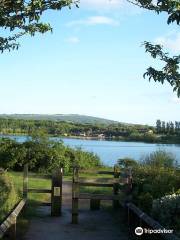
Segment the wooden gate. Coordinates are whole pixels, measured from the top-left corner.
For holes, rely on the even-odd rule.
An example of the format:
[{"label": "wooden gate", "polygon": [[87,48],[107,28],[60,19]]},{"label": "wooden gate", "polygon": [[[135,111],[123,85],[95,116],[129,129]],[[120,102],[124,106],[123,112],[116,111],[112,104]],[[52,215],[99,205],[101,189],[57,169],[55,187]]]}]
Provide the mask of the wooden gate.
[{"label": "wooden gate", "polygon": [[[113,178],[106,179],[105,183],[103,178],[103,183],[100,178],[96,179],[85,180],[79,178],[79,171],[78,167],[74,167],[73,169],[72,190],[72,223],[78,223],[78,207],[79,199],[90,199],[90,206],[91,210],[98,210],[100,207],[100,201],[103,200],[109,200],[113,201],[113,207],[116,208],[119,206],[119,198],[118,194],[119,186],[119,177],[120,173],[119,171],[119,167],[115,165],[114,167],[114,171],[97,171],[93,173],[101,174],[105,174],[112,175]],[[80,189],[79,191],[80,186],[104,187],[108,187],[112,188],[113,194],[110,195],[100,194],[80,193]]]},{"label": "wooden gate", "polygon": [[60,168],[54,171],[52,175],[35,175],[38,179],[38,177],[47,179],[51,179],[51,189],[43,189],[33,188],[29,188],[28,183],[28,176],[31,176],[31,173],[28,173],[28,165],[27,163],[24,167],[23,184],[23,198],[26,199],[27,199],[27,205],[28,203],[28,193],[35,193],[44,194],[46,193],[51,194],[51,202],[49,203],[41,203],[41,205],[47,206],[51,206],[51,216],[60,216],[62,211],[62,184],[63,168]]}]

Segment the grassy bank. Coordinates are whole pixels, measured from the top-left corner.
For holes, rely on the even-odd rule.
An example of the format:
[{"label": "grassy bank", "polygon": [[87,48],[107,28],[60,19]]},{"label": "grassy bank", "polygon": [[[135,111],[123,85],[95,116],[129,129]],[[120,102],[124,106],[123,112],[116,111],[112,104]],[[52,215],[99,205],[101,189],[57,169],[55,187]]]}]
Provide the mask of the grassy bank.
[{"label": "grassy bank", "polygon": [[[40,177],[37,178],[35,173],[33,174],[31,173],[32,176],[29,176],[28,179],[28,186],[29,188],[40,189],[50,189],[51,187],[51,180],[49,179],[43,179]],[[32,206],[33,208],[37,206],[40,202],[49,202],[50,200],[50,194],[44,194],[29,193],[28,196],[28,200],[29,204],[27,205],[31,208]],[[19,197],[22,197],[23,181],[23,173],[21,172],[10,172],[9,174],[13,180],[15,187],[15,188],[18,193]],[[33,215],[33,212],[32,213]]]}]

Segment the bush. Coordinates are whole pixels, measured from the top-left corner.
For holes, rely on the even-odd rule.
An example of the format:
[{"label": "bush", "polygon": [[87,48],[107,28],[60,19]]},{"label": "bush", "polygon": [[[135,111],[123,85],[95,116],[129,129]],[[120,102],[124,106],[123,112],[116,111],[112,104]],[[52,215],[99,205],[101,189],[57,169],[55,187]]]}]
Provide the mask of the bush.
[{"label": "bush", "polygon": [[102,164],[100,161],[100,158],[95,154],[92,152],[90,152],[82,151],[81,148],[79,148],[75,150],[75,163],[82,169],[86,169],[95,168],[103,165]]},{"label": "bush", "polygon": [[159,199],[153,201],[153,205],[152,212],[153,217],[160,222],[163,226],[174,229],[180,231],[180,218],[179,220],[180,212],[180,194],[173,194],[171,195],[167,195]]},{"label": "bush", "polygon": [[[77,166],[82,169],[89,169],[97,167],[102,166],[101,162],[98,156],[93,153],[83,151],[80,149],[72,149],[63,145],[57,145],[54,149],[55,152],[54,153],[47,165],[48,165],[46,169],[46,170],[51,171],[56,168],[60,166],[63,166],[65,174],[71,171],[72,170],[72,166]],[[45,171],[44,167],[43,169],[42,167],[43,171]]]},{"label": "bush", "polygon": [[143,199],[147,197],[148,199],[148,193],[152,198],[153,199],[157,199],[175,192],[178,191],[180,184],[180,172],[174,166],[175,161],[172,155],[166,152],[162,151],[158,151],[153,153],[148,156],[140,163],[136,162],[131,159],[126,159],[119,161],[120,165],[127,167],[131,166],[132,170],[133,185],[132,194],[132,201],[139,206],[140,206],[146,210],[146,207],[143,206]]},{"label": "bush", "polygon": [[12,210],[16,203],[17,203],[18,199],[13,183],[11,179],[6,173],[2,172],[0,175],[0,210],[0,221],[2,221],[5,216]]},{"label": "bush", "polygon": [[118,164],[121,168],[125,168],[134,167],[138,165],[137,161],[133,160],[135,159],[127,158],[123,158],[125,159],[120,159],[118,160]]},{"label": "bush", "polygon": [[7,138],[4,138],[0,139],[0,167],[1,167],[5,169],[12,168],[18,159],[19,160],[21,158],[22,154],[20,150],[20,144],[13,140]]},{"label": "bush", "polygon": [[179,218],[180,214],[180,172],[178,168],[175,168],[175,160],[172,154],[168,153],[164,151],[158,151],[153,153],[148,156],[140,163],[136,162],[133,166],[133,160],[121,160],[119,163],[124,166],[129,167],[129,163],[131,165],[132,171],[133,186],[131,194],[131,200],[144,211],[148,214],[152,215],[155,219],[159,221],[163,226],[174,229],[175,227],[179,232],[180,228],[180,222]]},{"label": "bush", "polygon": [[158,168],[162,167],[167,168],[171,168],[175,167],[176,162],[175,159],[175,158],[172,153],[167,152],[163,150],[159,150],[155,152],[150,154],[149,156],[145,157],[145,158],[142,163],[146,165],[148,165],[152,167]]},{"label": "bush", "polygon": [[50,141],[48,138],[44,136],[33,136],[32,140],[22,143],[18,143],[12,140],[8,139],[4,139],[0,140],[0,167],[17,171],[21,171],[23,169],[23,165],[27,163],[29,164],[29,170],[36,172],[36,171],[43,172],[50,172],[55,168],[63,166],[65,171],[65,172],[69,172],[73,164],[77,164],[80,168],[85,169],[97,167],[102,165],[98,156],[92,153],[86,152],[79,149],[73,149],[66,146],[61,142]]},{"label": "bush", "polygon": [[138,196],[139,196],[143,193],[149,193],[152,195],[153,199],[159,198],[165,196],[163,195],[171,194],[179,189],[180,183],[180,175],[177,171],[172,169],[156,168],[152,168],[151,166],[145,165],[144,166],[140,166],[136,167],[133,171],[133,192],[134,200],[138,201]]},{"label": "bush", "polygon": [[139,196],[139,207],[144,211],[149,214],[151,211],[152,210],[153,198],[151,194],[147,192],[148,193],[144,193]]},{"label": "bush", "polygon": [[132,141],[132,140],[134,141],[149,142],[156,142],[158,139],[156,135],[151,133],[145,133],[133,132],[129,135],[128,139]]}]

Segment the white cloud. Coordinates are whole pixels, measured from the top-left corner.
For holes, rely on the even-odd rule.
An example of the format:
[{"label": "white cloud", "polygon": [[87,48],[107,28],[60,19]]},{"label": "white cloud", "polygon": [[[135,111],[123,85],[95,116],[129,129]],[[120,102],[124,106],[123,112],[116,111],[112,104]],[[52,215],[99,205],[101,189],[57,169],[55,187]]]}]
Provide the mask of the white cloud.
[{"label": "white cloud", "polygon": [[83,20],[75,20],[68,23],[67,22],[67,26],[72,26],[83,25],[87,25],[85,26],[90,25],[88,26],[97,25],[105,25],[118,26],[119,24],[120,23],[116,20],[112,18],[103,16],[91,16],[93,17],[89,17]]},{"label": "white cloud", "polygon": [[78,42],[80,41],[78,37],[70,37],[66,39],[66,42],[74,44],[80,43]]},{"label": "white cloud", "polygon": [[168,34],[164,36],[156,38],[154,42],[157,44],[161,44],[162,45],[166,48],[170,50],[175,53],[179,53],[180,51],[180,33],[172,33]]}]

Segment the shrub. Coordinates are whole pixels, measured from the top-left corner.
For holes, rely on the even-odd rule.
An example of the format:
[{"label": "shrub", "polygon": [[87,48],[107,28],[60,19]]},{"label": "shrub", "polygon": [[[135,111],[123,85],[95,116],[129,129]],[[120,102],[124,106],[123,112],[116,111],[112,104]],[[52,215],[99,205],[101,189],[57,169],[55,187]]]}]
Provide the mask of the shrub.
[{"label": "shrub", "polygon": [[137,141],[148,142],[156,142],[158,140],[157,136],[151,133],[145,133],[133,132],[129,135],[128,139],[129,137],[129,140]]},{"label": "shrub", "polygon": [[153,198],[151,194],[147,192],[148,193],[144,193],[139,196],[139,207],[144,211],[149,214],[151,211],[152,210]]},{"label": "shrub", "polygon": [[167,195],[159,199],[154,200],[153,203],[152,213],[153,217],[157,220],[164,226],[170,228],[175,229],[179,231],[180,229],[180,222],[179,218],[180,214],[180,194],[173,194],[171,195]]},{"label": "shrub", "polygon": [[22,155],[19,147],[20,145],[16,141],[6,138],[2,138],[4,139],[0,139],[0,167],[4,168],[5,169],[12,168],[17,161]]},{"label": "shrub", "polygon": [[148,193],[152,198],[153,199],[157,199],[162,197],[173,193],[179,190],[180,182],[180,172],[174,166],[175,161],[172,155],[166,152],[162,151],[158,151],[151,154],[147,157],[140,164],[130,159],[126,159],[119,161],[120,164],[127,167],[131,166],[132,170],[133,183],[132,196],[132,201],[146,210],[147,208],[143,206],[143,199],[148,197]]},{"label": "shrub", "polygon": [[0,218],[1,222],[2,220],[9,212],[14,207],[18,200],[18,199],[13,183],[11,179],[6,173],[2,172],[0,175],[0,210]]},{"label": "shrub", "polygon": [[75,163],[82,169],[87,169],[94,168],[98,166],[102,166],[102,163],[100,162],[100,158],[95,154],[92,152],[90,152],[82,151],[81,148],[79,148],[75,150]]},{"label": "shrub", "polygon": [[118,161],[118,165],[122,168],[134,167],[138,165],[137,161],[133,160],[135,159],[127,158],[123,158],[125,159],[119,159]]},{"label": "shrub", "polygon": [[99,157],[95,154],[83,151],[80,149],[73,149],[64,145],[62,142],[51,141],[43,135],[42,137],[40,136],[33,137],[32,140],[22,143],[18,143],[12,140],[8,139],[4,139],[0,140],[0,167],[7,169],[11,169],[17,171],[21,171],[24,164],[28,163],[30,171],[49,172],[58,167],[63,166],[66,173],[71,170],[70,169],[75,162],[80,168],[84,169],[93,168],[101,165]]},{"label": "shrub", "polygon": [[151,166],[146,165],[136,167],[133,171],[133,187],[134,197],[136,201],[138,197],[138,196],[142,194],[143,193],[149,193],[152,195],[153,199],[159,198],[163,196],[168,194],[172,194],[173,192],[178,190],[180,185],[180,174],[176,171],[173,169],[156,168],[152,168]]},{"label": "shrub", "polygon": [[[132,170],[133,184],[133,188],[131,193],[131,197],[132,201],[144,211],[153,216],[157,220],[164,226],[169,228],[176,229],[178,232],[180,229],[180,222],[179,218],[180,214],[180,172],[178,168],[175,168],[175,160],[172,154],[168,153],[164,151],[158,151],[153,153],[148,156],[140,163],[135,164],[134,167],[131,163]],[[128,167],[129,162],[123,161],[119,162],[123,165]]]},{"label": "shrub", "polygon": [[146,165],[148,165],[152,167],[158,168],[162,167],[167,168],[171,168],[175,167],[176,162],[175,159],[175,158],[172,153],[167,152],[163,150],[159,150],[154,152],[150,154],[148,155],[150,156],[145,157],[145,158],[142,163]]}]

